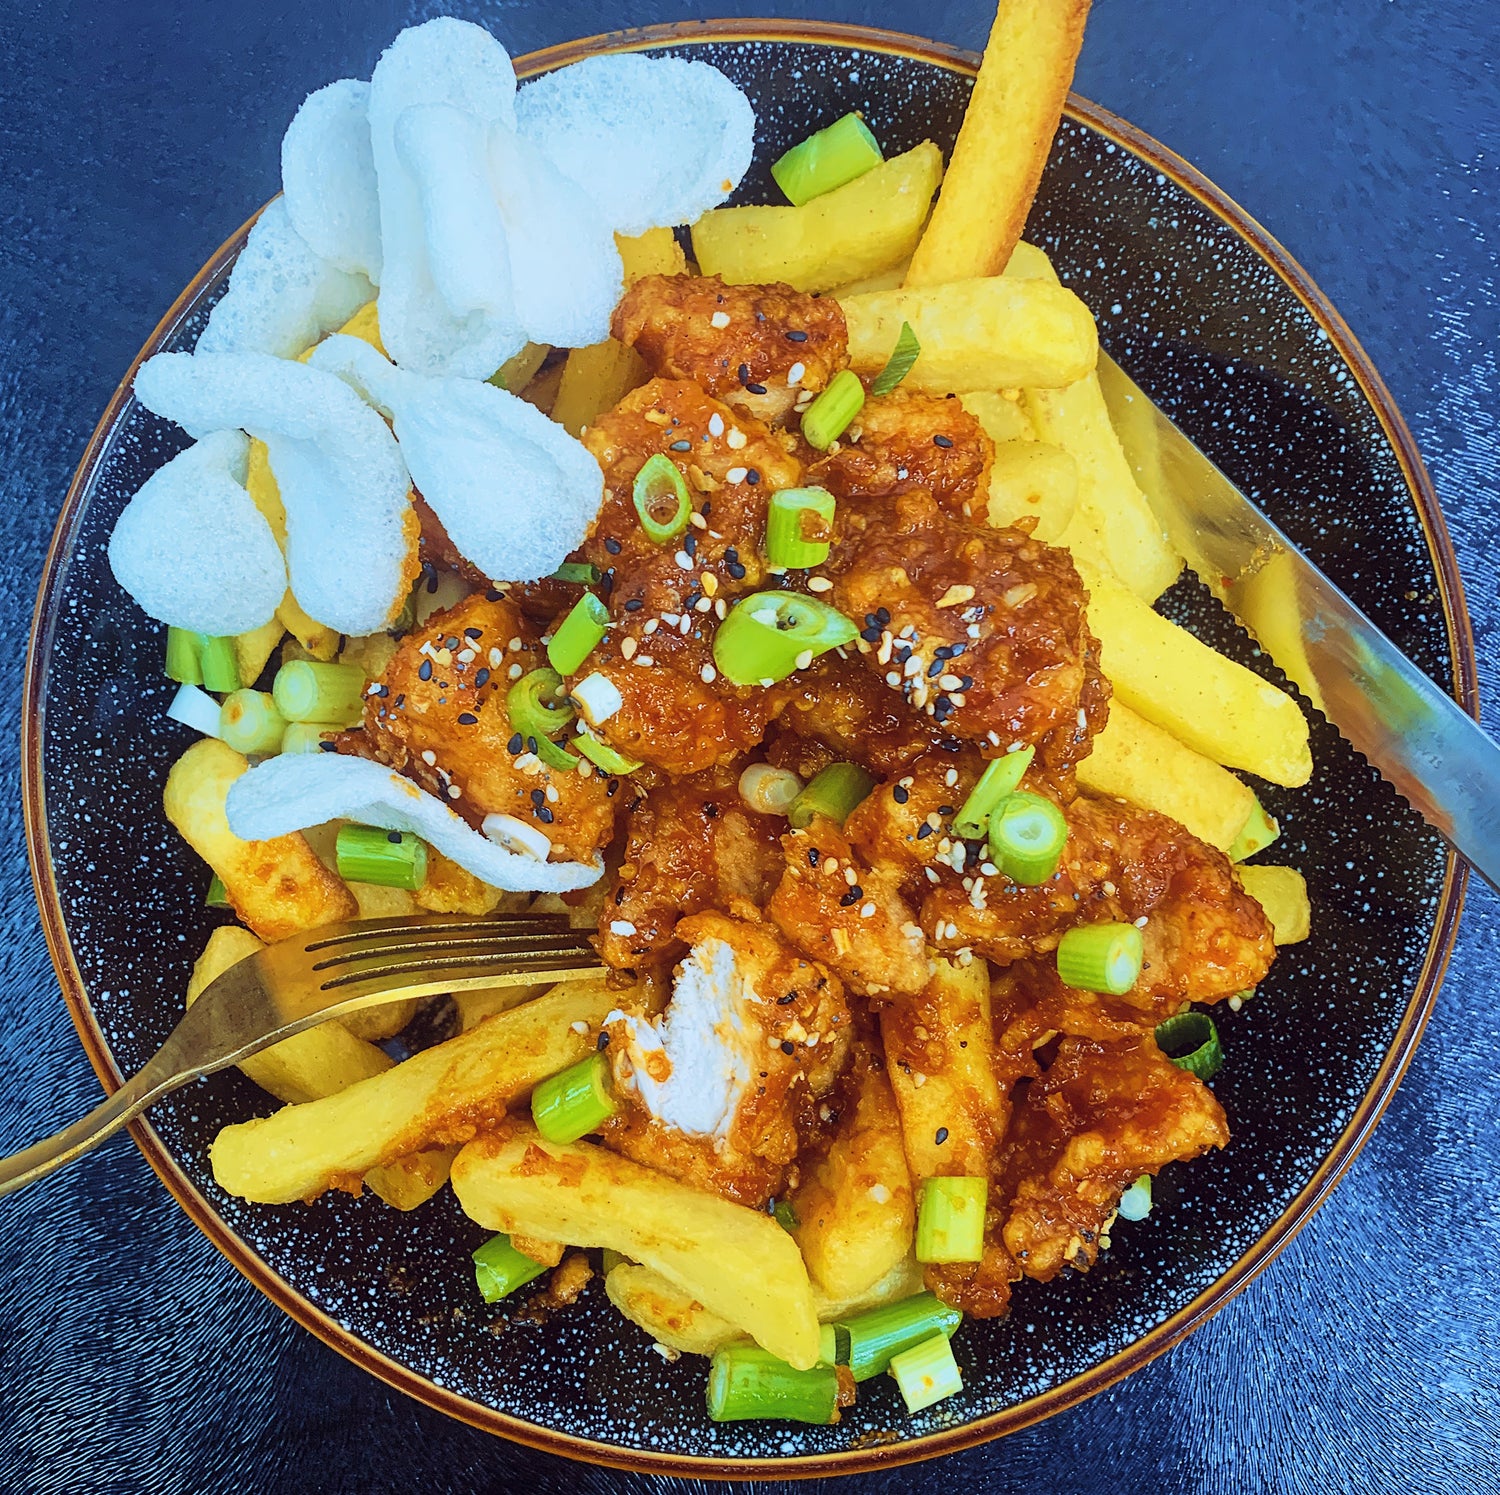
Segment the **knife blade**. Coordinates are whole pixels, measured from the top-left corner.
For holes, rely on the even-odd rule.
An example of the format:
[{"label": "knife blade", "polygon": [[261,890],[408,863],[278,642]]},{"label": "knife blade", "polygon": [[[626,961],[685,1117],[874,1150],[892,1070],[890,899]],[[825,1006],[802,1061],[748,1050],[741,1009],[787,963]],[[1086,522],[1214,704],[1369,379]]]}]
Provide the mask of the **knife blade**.
[{"label": "knife blade", "polygon": [[1191,569],[1245,627],[1307,699],[1394,788],[1493,887],[1500,891],[1500,750],[1450,696],[1426,677],[1148,397],[1113,360],[1101,352],[1098,373],[1112,419],[1140,485],[1158,518]]}]

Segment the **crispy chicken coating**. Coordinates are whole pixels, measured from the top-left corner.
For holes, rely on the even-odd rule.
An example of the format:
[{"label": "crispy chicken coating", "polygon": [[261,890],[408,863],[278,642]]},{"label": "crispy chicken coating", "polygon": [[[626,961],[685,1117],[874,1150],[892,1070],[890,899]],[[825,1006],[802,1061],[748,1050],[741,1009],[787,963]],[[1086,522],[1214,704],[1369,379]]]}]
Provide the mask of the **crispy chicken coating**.
[{"label": "crispy chicken coating", "polygon": [[511,602],[476,592],[453,608],[436,614],[406,636],[365,704],[362,730],[341,735],[339,749],[371,757],[407,775],[477,827],[489,813],[507,814],[544,833],[552,843],[552,860],[586,860],[612,839],[615,810],[602,775],[553,770],[516,738],[506,705],[512,667],[523,673],[547,665],[535,629]]},{"label": "crispy chicken coating", "polygon": [[835,573],[834,604],[860,624],[863,662],[942,728],[995,753],[1017,742],[1036,745],[1041,763],[1052,770],[1063,769],[1087,753],[1090,736],[1103,725],[1109,688],[1098,668],[1098,644],[1089,631],[1085,613],[1087,595],[1067,552],[1049,547],[1015,530],[980,528],[945,514],[926,491],[915,491],[851,511],[845,505],[838,517],[842,543],[836,546],[829,569]]},{"label": "crispy chicken coating", "polygon": [[1011,1150],[1001,1195],[1011,1200],[1004,1229],[1004,1243],[1025,1276],[1046,1281],[1067,1266],[1086,1271],[1097,1258],[1100,1240],[1124,1190],[1142,1173],[1155,1174],[1167,1162],[1188,1160],[1229,1141],[1223,1108],[1201,1080],[1169,1062],[1148,1034],[1127,1042],[1110,1044],[1083,1038],[1064,1038],[1051,1065],[1024,1089],[1009,1136]]},{"label": "crispy chicken coating", "polygon": [[848,365],[845,317],[836,301],[801,293],[786,285],[728,285],[715,276],[651,276],[637,282],[626,293],[611,319],[614,338],[637,350],[654,376],[695,380],[706,392],[770,424],[788,415],[800,393],[822,391],[834,374]]}]

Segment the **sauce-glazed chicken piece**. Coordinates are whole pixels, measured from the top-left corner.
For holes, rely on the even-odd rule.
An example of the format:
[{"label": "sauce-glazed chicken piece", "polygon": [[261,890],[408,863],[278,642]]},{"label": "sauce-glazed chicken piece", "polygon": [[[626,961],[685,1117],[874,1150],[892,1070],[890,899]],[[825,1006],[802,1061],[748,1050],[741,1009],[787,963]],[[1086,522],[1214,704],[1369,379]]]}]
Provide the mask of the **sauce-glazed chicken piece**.
[{"label": "sauce-glazed chicken piece", "polygon": [[993,445],[979,423],[957,399],[900,393],[867,399],[850,431],[859,436],[809,467],[808,481],[828,488],[839,499],[861,507],[866,501],[920,489],[929,492],[940,507],[951,514],[981,524],[987,510]]},{"label": "sauce-glazed chicken piece", "polygon": [[829,567],[835,578],[833,603],[861,627],[861,655],[867,667],[945,730],[994,752],[1017,742],[1036,745],[1040,762],[1055,772],[1086,755],[1090,737],[1103,725],[1109,688],[1098,668],[1098,645],[1087,627],[1085,590],[1067,552],[1043,544],[1015,530],[981,528],[945,514],[927,492],[915,491],[839,513],[840,538]]},{"label": "sauce-glazed chicken piece", "polygon": [[851,1019],[838,978],[788,948],[769,925],[744,922],[710,911],[682,921],[677,933],[690,950],[676,971],[671,999],[659,1017],[636,1011],[612,1013],[605,1024],[620,1110],[601,1129],[607,1144],[642,1163],[756,1209],[783,1190],[801,1148],[819,1133],[818,1100],[831,1091],[850,1055]]},{"label": "sauce-glazed chicken piece", "polygon": [[1020,887],[1001,875],[985,876],[979,863],[962,875],[943,867],[922,906],[922,923],[940,949],[970,948],[1002,965],[1053,950],[1064,931],[1078,923],[1143,921],[1144,965],[1136,986],[1123,999],[1142,1013],[1142,1021],[1159,1022],[1187,1001],[1216,1002],[1258,984],[1275,956],[1270,926],[1261,907],[1243,891],[1228,859],[1165,815],[1082,794],[1065,808],[1069,834],[1056,875],[1039,887]]},{"label": "sauce-glazed chicken piece", "polygon": [[[765,583],[763,555],[766,508],[770,491],[799,484],[802,466],[761,423],[724,405],[687,381],[655,380],[629,395],[588,429],[584,441],[603,468],[606,497],[582,553],[602,571],[612,621],[606,640],[587,658],[580,674],[601,673],[622,696],[618,710],[599,726],[600,735],[621,752],[675,775],[691,774],[730,761],[760,741],[773,703],[764,688],[737,688],[720,678],[712,662],[712,635],[733,598]],[[658,546],[645,532],[633,501],[633,482],[646,460],[665,453],[681,471],[694,504],[693,521],[674,542]]]},{"label": "sauce-glazed chicken piece", "polygon": [[677,780],[662,780],[643,790],[627,781],[622,786],[620,811],[627,832],[622,859],[607,891],[599,924],[599,950],[607,964],[617,969],[648,967],[678,960],[685,951],[675,932],[679,919],[707,909],[735,910],[745,903],[759,909],[774,890],[784,867],[778,838],[783,821],[747,811],[738,793],[738,770],[732,766]]},{"label": "sauce-glazed chicken piece", "polygon": [[729,286],[715,276],[651,276],[638,282],[627,291],[612,317],[613,337],[634,348],[655,376],[696,381],[706,392],[770,424],[785,418],[802,392],[817,393],[848,363],[845,317],[837,302],[803,293],[783,284]]},{"label": "sauce-glazed chicken piece", "polygon": [[553,860],[587,860],[613,837],[614,810],[604,776],[551,769],[514,733],[506,703],[513,670],[518,677],[548,663],[535,629],[509,600],[478,592],[409,632],[365,702],[362,728],[340,735],[338,749],[373,758],[407,775],[478,828],[488,814],[508,814],[549,838]]},{"label": "sauce-glazed chicken piece", "polygon": [[1100,1238],[1125,1189],[1142,1173],[1154,1174],[1168,1162],[1189,1160],[1228,1142],[1228,1129],[1221,1105],[1201,1080],[1167,1060],[1149,1034],[1128,1042],[1110,1044],[1081,1038],[1064,1038],[1050,1067],[1026,1085],[1009,1136],[1012,1148],[1001,1196],[1011,1200],[1003,1233],[1006,1246],[1025,1276],[1046,1281],[1068,1265],[1084,1271],[1097,1259]]}]

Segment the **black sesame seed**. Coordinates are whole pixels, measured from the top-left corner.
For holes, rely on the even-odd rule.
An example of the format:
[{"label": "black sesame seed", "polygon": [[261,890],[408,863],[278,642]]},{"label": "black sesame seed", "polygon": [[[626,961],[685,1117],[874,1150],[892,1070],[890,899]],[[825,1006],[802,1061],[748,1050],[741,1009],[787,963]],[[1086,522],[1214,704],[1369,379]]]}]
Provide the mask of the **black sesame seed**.
[{"label": "black sesame seed", "polygon": [[933,437],[934,444],[943,449],[948,449],[953,447],[953,440],[945,435],[938,434]]},{"label": "black sesame seed", "polygon": [[790,991],[777,999],[777,1005],[789,1005],[797,1000],[798,993],[795,991]]},{"label": "black sesame seed", "polygon": [[606,787],[606,798],[613,798],[619,787],[619,779],[611,778]]},{"label": "black sesame seed", "polygon": [[604,542],[606,550],[613,555],[617,555],[621,552],[622,546],[620,541],[613,537],[607,537]]},{"label": "black sesame seed", "polygon": [[683,543],[683,549],[689,557],[695,556],[697,547],[697,538],[692,533],[688,534]]},{"label": "black sesame seed", "polygon": [[629,612],[633,612],[641,610],[644,604],[642,599],[638,598],[634,598],[627,601],[624,605],[625,611]]},{"label": "black sesame seed", "polygon": [[906,787],[898,783],[893,789],[893,797],[898,804],[905,805],[909,799],[909,792]]},{"label": "black sesame seed", "polygon": [[785,334],[786,340],[796,343],[801,343],[806,341],[808,336],[807,331],[797,330],[788,330]]},{"label": "black sesame seed", "polygon": [[479,639],[482,635],[483,629],[479,627],[468,627],[463,631],[466,637],[472,639]]},{"label": "black sesame seed", "polygon": [[610,1034],[606,1031],[601,1031],[596,1042],[596,1049],[601,1052],[609,1046],[610,1040]]},{"label": "black sesame seed", "polygon": [[546,795],[544,790],[540,789],[535,789],[530,792],[530,797],[534,805],[542,805],[546,803]]},{"label": "black sesame seed", "polygon": [[439,583],[439,578],[434,570],[428,578],[426,585],[426,589],[430,595],[438,590]]},{"label": "black sesame seed", "polygon": [[962,691],[968,691],[973,687],[974,681],[973,676],[965,675],[960,677]]},{"label": "black sesame seed", "polygon": [[671,443],[670,449],[679,452],[685,452],[691,450],[691,442],[687,440],[680,440]]},{"label": "black sesame seed", "polygon": [[424,660],[419,669],[419,678],[423,681],[430,681],[432,677],[433,671],[431,660]]},{"label": "black sesame seed", "polygon": [[393,703],[393,709],[399,710],[404,708],[405,698],[405,693],[397,695]]},{"label": "black sesame seed", "polygon": [[509,752],[513,755],[519,755],[524,745],[522,734],[517,731],[509,740],[507,747]]},{"label": "black sesame seed", "polygon": [[916,839],[921,840],[926,838],[933,833],[933,827],[924,822],[918,830]]},{"label": "black sesame seed", "polygon": [[886,608],[882,607],[876,610],[875,617],[876,621],[883,627],[888,625],[891,620],[891,614]]},{"label": "black sesame seed", "polygon": [[451,636],[444,639],[444,647],[451,649],[457,649],[459,646],[459,640],[457,636]]},{"label": "black sesame seed", "polygon": [[947,1141],[949,1134],[947,1127],[939,1127],[935,1134],[935,1143],[940,1146]]},{"label": "black sesame seed", "polygon": [[875,627],[868,627],[860,632],[861,639],[872,644],[879,642],[882,632],[881,628]]},{"label": "black sesame seed", "polygon": [[936,742],[936,747],[940,750],[952,753],[958,753],[963,747],[962,740],[952,737],[944,737]]},{"label": "black sesame seed", "polygon": [[940,805],[937,813],[941,816],[950,816],[956,813],[954,805]]},{"label": "black sesame seed", "polygon": [[553,823],[554,817],[552,810],[544,805],[536,808],[534,811],[535,816],[544,823],[549,824]]},{"label": "black sesame seed", "polygon": [[616,888],[614,896],[614,902],[617,907],[622,905],[624,901],[626,890],[623,884]]},{"label": "black sesame seed", "polygon": [[737,562],[739,558],[737,548],[733,546],[730,546],[725,548],[724,555],[725,560],[731,563]]},{"label": "black sesame seed", "polygon": [[485,600],[492,603],[501,600],[504,594],[493,588],[489,588],[485,594]]},{"label": "black sesame seed", "polygon": [[767,393],[767,387],[759,383],[748,383],[744,385],[746,392],[756,395],[763,395]]},{"label": "black sesame seed", "polygon": [[683,609],[685,612],[692,611],[701,598],[702,594],[699,589],[695,588],[688,593],[684,600]]},{"label": "black sesame seed", "polygon": [[325,740],[319,742],[319,749],[324,752],[336,752],[337,750],[335,743]]},{"label": "black sesame seed", "polygon": [[820,851],[816,848],[810,848],[807,853],[807,859],[810,865],[814,867],[818,865],[820,858]]},{"label": "black sesame seed", "polygon": [[473,713],[469,712],[460,712],[457,718],[458,725],[472,725],[477,724],[478,717]]},{"label": "black sesame seed", "polygon": [[398,831],[388,831],[387,835],[387,839],[390,844],[400,845],[402,841],[402,834]]},{"label": "black sesame seed", "polygon": [[784,1054],[790,1056],[795,1053],[795,1044],[789,1040],[783,1040],[780,1046]]},{"label": "black sesame seed", "polygon": [[862,893],[856,888],[852,888],[840,898],[839,902],[841,907],[848,907],[859,901]]},{"label": "black sesame seed", "polygon": [[529,735],[526,739],[526,746],[529,751],[535,755],[538,751],[538,743],[536,737]]},{"label": "black sesame seed", "polygon": [[732,563],[727,568],[732,579],[739,580],[744,578],[746,574],[746,569],[743,565],[736,563]]},{"label": "black sesame seed", "polygon": [[482,667],[477,673],[474,682],[476,689],[481,689],[487,684],[490,678],[490,669]]},{"label": "black sesame seed", "polygon": [[612,592],[615,580],[614,570],[612,568],[602,573],[598,583],[602,592],[607,596]]},{"label": "black sesame seed", "polygon": [[748,365],[742,362],[738,367],[737,372],[737,377],[742,386],[748,386],[750,379],[750,373]]},{"label": "black sesame seed", "polygon": [[935,659],[928,669],[927,674],[930,679],[942,673],[945,661],[939,659]]},{"label": "black sesame seed", "polygon": [[[747,485],[758,485],[760,481],[760,474],[757,469],[752,468],[747,471],[746,478]],[[756,392],[764,393],[763,389]]]}]

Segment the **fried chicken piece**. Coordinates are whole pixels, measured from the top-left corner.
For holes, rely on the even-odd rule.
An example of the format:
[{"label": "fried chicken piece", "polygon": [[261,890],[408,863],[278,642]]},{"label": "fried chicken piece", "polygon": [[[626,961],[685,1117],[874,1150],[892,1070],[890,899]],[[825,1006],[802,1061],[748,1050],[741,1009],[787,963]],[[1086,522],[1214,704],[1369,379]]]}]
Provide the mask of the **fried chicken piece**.
[{"label": "fried chicken piece", "polygon": [[[843,829],[853,845],[871,863],[900,869],[907,875],[920,873],[923,867],[950,854],[954,844],[948,833],[952,820],[983,772],[984,761],[973,747],[965,744],[958,753],[935,748],[907,763],[872,791],[850,814]],[[918,893],[927,885],[912,884]]]},{"label": "fried chicken piece", "polygon": [[676,971],[671,1000],[657,1018],[638,1011],[612,1013],[605,1023],[620,1110],[601,1128],[605,1143],[635,1160],[757,1209],[784,1189],[801,1148],[821,1133],[817,1101],[832,1089],[848,1061],[852,1033],[850,1015],[838,977],[792,951],[769,925],[736,920],[716,911],[682,920],[677,932],[690,950]]},{"label": "fried chicken piece", "polygon": [[851,989],[863,995],[921,992],[932,975],[924,937],[899,889],[899,875],[861,863],[834,822],[816,815],[807,829],[790,831],[781,838],[786,870],[765,911],[791,943],[837,972]]},{"label": "fried chicken piece", "polygon": [[1127,1042],[1107,1043],[1081,1038],[1064,1038],[1050,1067],[1027,1085],[1010,1132],[1011,1151],[1002,1192],[1010,1201],[1004,1232],[1005,1245],[1025,1275],[1046,1282],[1066,1265],[1086,1271],[1097,1258],[1100,1239],[1126,1188],[1142,1173],[1155,1174],[1167,1162],[1189,1160],[1229,1141],[1223,1108],[1201,1080],[1169,1062],[1148,1034]]},{"label": "fried chicken piece", "polygon": [[622,811],[626,818],[627,834],[622,861],[609,886],[599,922],[599,951],[608,965],[620,969],[658,965],[679,959],[686,949],[675,933],[679,919],[707,909],[735,909],[745,903],[759,908],[772,894],[784,868],[778,837],[783,821],[746,810],[738,794],[736,766],[654,784],[644,791],[627,789]]},{"label": "fried chicken piece", "polygon": [[785,284],[728,285],[716,276],[651,276],[634,283],[617,306],[610,325],[614,337],[638,352],[654,376],[693,380],[709,393],[769,424],[787,416],[801,391],[821,392],[835,373],[848,366],[845,315],[835,301],[802,293]]},{"label": "fried chicken piece", "polygon": [[380,678],[378,691],[365,698],[362,730],[341,735],[338,748],[371,757],[407,775],[477,827],[489,813],[507,814],[544,833],[552,843],[552,860],[586,860],[613,838],[614,810],[603,775],[553,770],[516,740],[506,704],[511,666],[526,672],[547,664],[535,630],[511,602],[476,593],[410,632]]},{"label": "fried chicken piece", "polygon": [[1259,983],[1275,956],[1270,925],[1259,905],[1244,892],[1229,860],[1168,817],[1083,793],[1065,809],[1069,834],[1056,875],[1038,887],[1019,887],[1002,876],[987,877],[970,867],[968,889],[955,872],[941,869],[922,906],[922,923],[940,949],[970,948],[1002,964],[1053,951],[1065,930],[1079,923],[1144,921],[1144,966],[1135,987],[1122,1000],[1140,1011],[1142,1022],[1157,1023],[1189,1001],[1216,1002]]},{"label": "fried chicken piece", "polygon": [[958,517],[982,523],[987,509],[993,445],[981,426],[957,398],[899,393],[868,399],[855,420],[847,445],[809,467],[808,481],[828,488],[841,501],[855,504],[919,489],[929,492],[940,508]]},{"label": "fried chicken piece", "polygon": [[1020,1063],[1059,1034],[1110,1042],[1133,1039],[1154,1028],[1153,1016],[1123,998],[1065,987],[1057,973],[1054,961],[1041,958],[1016,963],[997,975],[992,988],[996,1045],[1010,1056],[1011,1062]]},{"label": "fried chicken piece", "polygon": [[862,626],[861,655],[866,665],[945,730],[994,752],[1016,742],[1035,745],[1042,767],[1057,773],[1087,753],[1090,736],[1103,725],[1109,688],[1098,668],[1098,646],[1085,621],[1086,593],[1068,554],[1013,530],[981,528],[945,514],[926,491],[915,491],[851,511],[844,505],[837,520],[841,536],[830,559],[834,605]]}]

